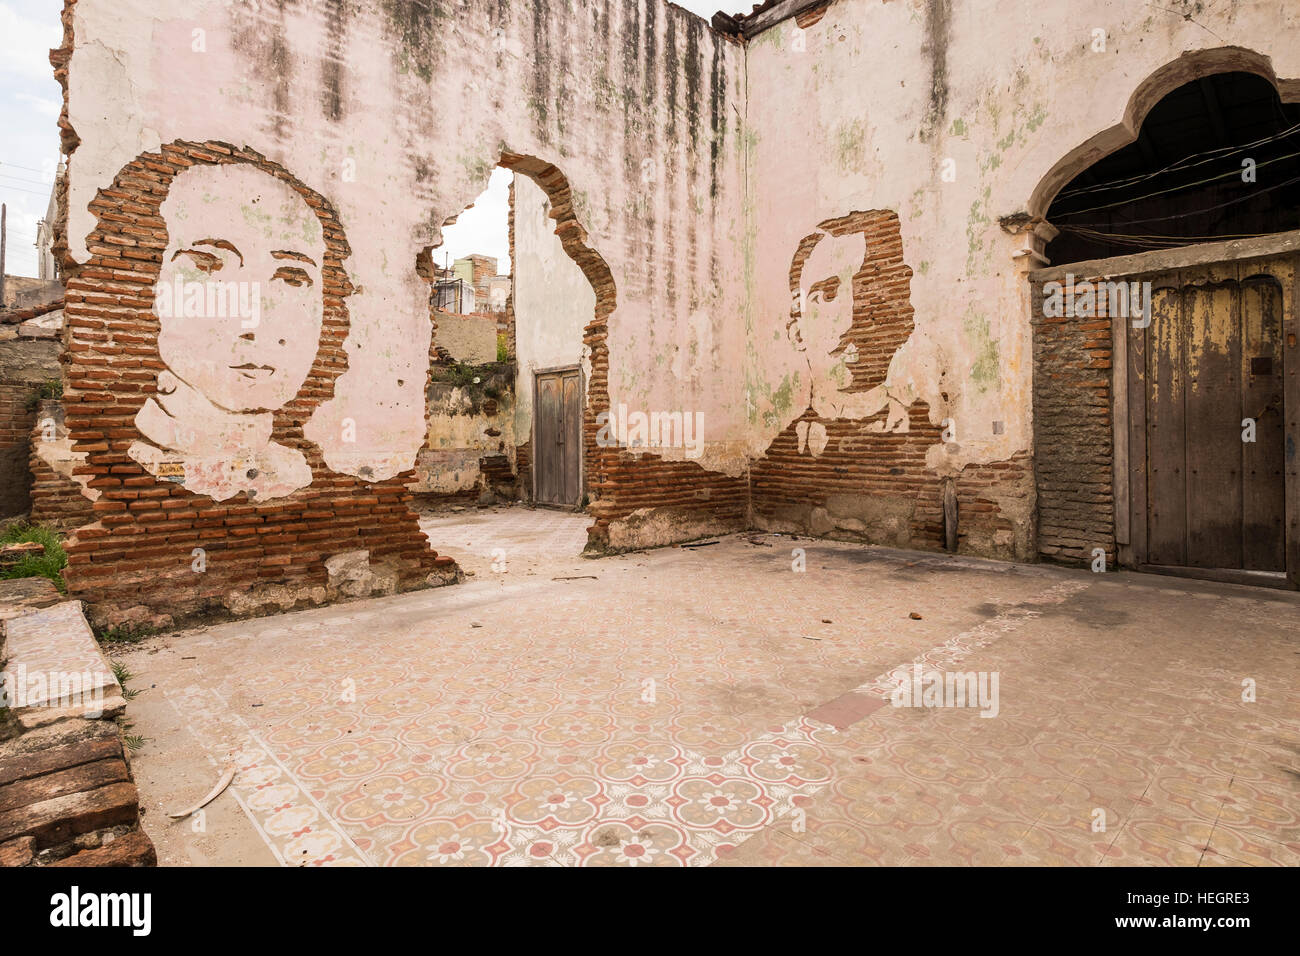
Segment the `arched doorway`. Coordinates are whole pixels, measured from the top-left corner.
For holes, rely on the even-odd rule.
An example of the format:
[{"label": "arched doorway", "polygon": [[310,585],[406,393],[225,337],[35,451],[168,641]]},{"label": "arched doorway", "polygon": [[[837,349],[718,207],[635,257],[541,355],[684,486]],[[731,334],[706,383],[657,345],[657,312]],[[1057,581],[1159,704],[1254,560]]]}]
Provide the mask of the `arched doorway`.
[{"label": "arched doorway", "polygon": [[1300,106],[1280,96],[1281,85],[1249,51],[1221,51],[1158,73],[1133,96],[1124,127],[1101,134],[1063,159],[1034,194],[1050,266],[1031,273],[1035,350],[1035,434],[1038,472],[1040,550],[1045,557],[1274,586],[1300,586],[1300,491],[1295,448],[1300,432],[1300,350],[1297,346],[1296,302],[1300,284]]}]

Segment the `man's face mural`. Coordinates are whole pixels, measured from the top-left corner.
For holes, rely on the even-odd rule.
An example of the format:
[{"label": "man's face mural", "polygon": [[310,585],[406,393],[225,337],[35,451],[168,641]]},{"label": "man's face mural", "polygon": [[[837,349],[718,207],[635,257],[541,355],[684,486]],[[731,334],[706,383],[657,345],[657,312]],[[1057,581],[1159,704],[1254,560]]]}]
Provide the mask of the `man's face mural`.
[{"label": "man's face mural", "polygon": [[859,233],[840,236],[826,236],[818,242],[805,262],[800,277],[801,312],[797,325],[799,339],[806,353],[815,386],[829,378],[839,390],[850,385],[844,354],[845,338],[853,323],[854,275],[862,269],[864,258],[864,237]]},{"label": "man's face mural", "polygon": [[291,401],[305,382],[318,351],[323,315],[321,272],[325,248],[321,224],[302,196],[281,181],[248,165],[196,166],[178,175],[160,209],[169,235],[153,307],[160,320],[158,347],[161,359],[175,375],[221,409],[239,414],[275,410]]}]

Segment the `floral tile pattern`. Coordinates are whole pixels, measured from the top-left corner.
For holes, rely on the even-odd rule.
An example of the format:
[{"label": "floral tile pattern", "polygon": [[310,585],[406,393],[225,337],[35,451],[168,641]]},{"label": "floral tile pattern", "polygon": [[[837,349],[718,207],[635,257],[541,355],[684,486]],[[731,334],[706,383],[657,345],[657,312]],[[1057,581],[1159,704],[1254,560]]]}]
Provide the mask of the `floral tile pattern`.
[{"label": "floral tile pattern", "polygon": [[[794,573],[777,535],[766,548],[736,537],[704,550],[671,549],[593,561],[570,557],[578,516],[507,509],[462,530],[473,555],[505,550],[505,572],[484,563],[468,585],[200,629],[162,639],[135,652],[129,664],[166,699],[214,767],[233,759],[238,772],[230,791],[261,840],[286,865],[551,866],[852,865],[1294,865],[1300,861],[1300,605],[1294,596],[1198,583],[1012,566],[806,540],[807,572]],[[892,707],[892,690],[918,665],[925,671],[977,671],[1001,676],[996,717],[969,707]],[[845,696],[878,701],[833,723],[816,717]],[[449,524],[438,523],[439,548],[459,557]],[[558,565],[577,561],[586,578]],[[151,813],[145,826],[170,825]],[[148,736],[147,709],[136,720]]]}]

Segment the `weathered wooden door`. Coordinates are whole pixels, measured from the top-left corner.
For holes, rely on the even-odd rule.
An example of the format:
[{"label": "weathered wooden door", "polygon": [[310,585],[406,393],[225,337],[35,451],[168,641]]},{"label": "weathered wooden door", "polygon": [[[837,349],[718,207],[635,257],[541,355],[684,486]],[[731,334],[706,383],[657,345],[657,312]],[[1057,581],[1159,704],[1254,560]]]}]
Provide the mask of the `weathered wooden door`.
[{"label": "weathered wooden door", "polygon": [[537,503],[572,507],[579,503],[581,496],[581,476],[582,450],[581,433],[583,405],[580,370],[574,368],[540,373],[535,376],[534,416],[535,420],[534,496]]},{"label": "weathered wooden door", "polygon": [[1155,284],[1150,327],[1130,330],[1130,433],[1134,455],[1133,523],[1139,563],[1160,568],[1285,573],[1287,565],[1283,321],[1283,287],[1273,275],[1245,275],[1229,278],[1221,271],[1198,276],[1183,273]]}]

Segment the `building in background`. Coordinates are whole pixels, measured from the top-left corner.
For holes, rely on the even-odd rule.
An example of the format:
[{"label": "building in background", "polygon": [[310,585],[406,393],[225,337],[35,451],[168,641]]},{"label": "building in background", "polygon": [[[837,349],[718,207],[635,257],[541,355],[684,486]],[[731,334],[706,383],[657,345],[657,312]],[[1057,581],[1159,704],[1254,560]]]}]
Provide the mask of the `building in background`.
[{"label": "building in background", "polygon": [[37,275],[39,279],[50,281],[59,279],[58,268],[53,252],[54,236],[54,227],[57,216],[57,193],[59,186],[66,174],[66,166],[60,162],[52,188],[45,216],[37,222],[36,238],[37,256]]}]

